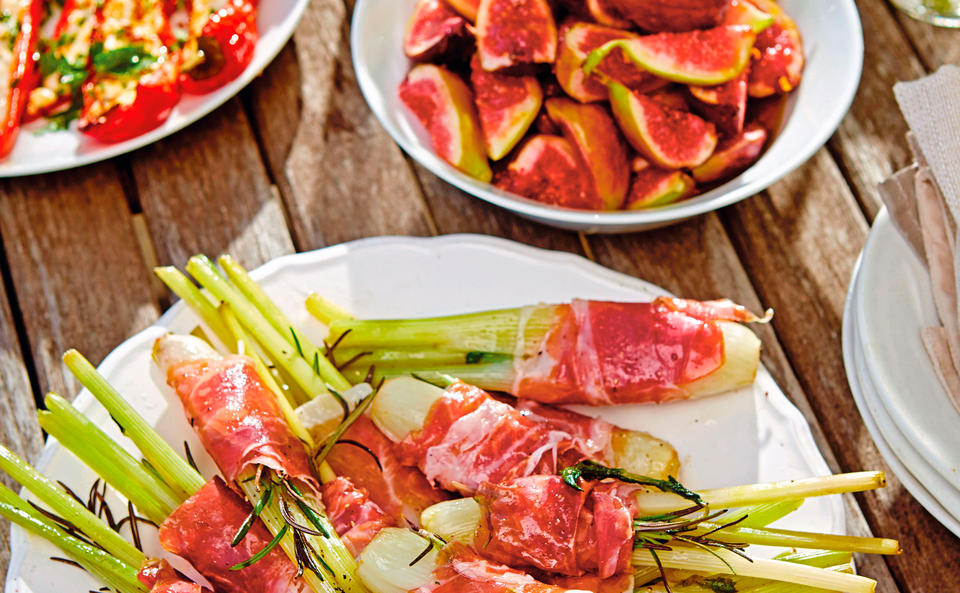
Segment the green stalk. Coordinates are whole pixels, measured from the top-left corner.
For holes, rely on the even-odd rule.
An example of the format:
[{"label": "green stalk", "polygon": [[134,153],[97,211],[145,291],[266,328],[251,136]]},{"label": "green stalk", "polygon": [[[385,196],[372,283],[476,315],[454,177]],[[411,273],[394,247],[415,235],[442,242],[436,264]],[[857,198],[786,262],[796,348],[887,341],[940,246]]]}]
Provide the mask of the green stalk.
[{"label": "green stalk", "polygon": [[[713,510],[756,505],[784,500],[865,491],[885,486],[885,477],[882,471],[850,473],[796,480],[705,490],[698,492],[708,507]],[[688,501],[674,494],[659,492],[639,492],[636,496],[635,500],[643,515],[653,515],[681,510],[690,506]]]},{"label": "green stalk", "polygon": [[317,370],[324,381],[338,390],[345,390],[351,386],[342,376],[338,370],[308,338],[294,329],[294,325],[239,263],[227,254],[218,258],[218,262],[230,281],[239,291],[282,336],[290,336],[288,343],[303,352],[303,358],[309,362],[317,361]]},{"label": "green stalk", "polygon": [[742,527],[763,528],[797,510],[803,503],[805,499],[793,499],[784,501],[769,503],[747,507],[721,517],[723,523],[728,523],[743,516],[747,517],[736,525]]},{"label": "green stalk", "polygon": [[108,552],[87,544],[76,538],[69,535],[53,522],[42,515],[8,488],[0,484],[0,515],[31,533],[42,537],[56,546],[94,575],[120,593],[147,593],[148,588],[137,579],[139,564],[132,565],[114,557]]},{"label": "green stalk", "polygon": [[[231,306],[235,315],[243,325],[260,343],[272,359],[286,371],[309,399],[328,393],[322,379],[288,342],[285,336],[279,333],[242,294],[226,281],[207,258],[203,256],[194,256],[189,261],[187,270],[202,285],[218,298]],[[344,389],[350,387],[343,379]]]},{"label": "green stalk", "polygon": [[179,496],[178,505],[198,491],[205,483],[203,477],[186,462],[121,395],[77,350],[70,350],[63,357],[65,364],[83,385],[89,390],[120,426],[125,436],[131,439],[147,461]]},{"label": "green stalk", "polygon": [[0,468],[52,509],[56,514],[77,527],[91,540],[121,561],[134,566],[139,566],[143,561],[144,557],[142,552],[109,527],[99,518],[52,481],[38,472],[25,461],[0,444]]},{"label": "green stalk", "polygon": [[[824,534],[778,529],[761,529],[746,527],[732,527],[710,534],[709,539],[725,542],[810,549],[842,551],[871,554],[894,555],[901,553],[900,545],[896,540],[881,538],[874,538]],[[722,526],[703,522],[699,527],[704,531],[709,531]]]},{"label": "green stalk", "polygon": [[316,293],[312,293],[307,297],[306,304],[307,311],[325,325],[329,325],[334,321],[338,320],[351,319],[353,316],[348,312],[331,301]]},{"label": "green stalk", "polygon": [[[397,367],[387,366],[382,368],[378,365],[375,370],[375,381],[397,377],[415,375],[435,384],[442,384],[445,377],[455,377],[466,383],[473,385],[482,385],[484,389],[492,391],[511,391],[513,387],[515,371],[512,361],[506,361],[489,364],[461,365],[457,366],[421,367],[411,366]],[[356,382],[362,382],[369,371],[365,368],[346,368],[343,373],[349,381]]]},{"label": "green stalk", "polygon": [[225,324],[233,336],[234,343],[238,344],[238,353],[242,353],[253,360],[255,368],[267,387],[272,391],[288,425],[296,436],[306,444],[312,452],[315,445],[313,439],[296,414],[288,394],[283,391],[257,352],[253,348],[254,341],[250,338],[236,318],[229,304],[223,303],[220,308],[220,314]]},{"label": "green stalk", "polygon": [[217,308],[207,296],[203,294],[189,278],[173,266],[155,268],[154,272],[168,288],[194,310],[221,341],[227,344],[230,335],[217,313]]},{"label": "green stalk", "polygon": [[38,411],[38,419],[40,426],[130,501],[151,520],[160,525],[181,502],[166,485],[142,464],[121,448],[91,422],[78,412],[65,400],[54,394],[48,394],[45,402],[49,411]]}]

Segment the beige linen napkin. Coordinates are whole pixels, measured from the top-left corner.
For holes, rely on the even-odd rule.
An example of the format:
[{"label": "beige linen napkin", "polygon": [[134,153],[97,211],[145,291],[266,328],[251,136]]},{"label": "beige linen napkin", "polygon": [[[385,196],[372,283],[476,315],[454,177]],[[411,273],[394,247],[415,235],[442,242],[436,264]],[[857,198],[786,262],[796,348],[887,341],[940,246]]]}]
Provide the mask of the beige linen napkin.
[{"label": "beige linen napkin", "polygon": [[945,65],[932,75],[915,81],[895,85],[894,92],[911,132],[909,139],[916,163],[896,173],[880,185],[880,193],[897,227],[919,255],[926,261],[930,274],[934,301],[942,326],[921,328],[921,338],[941,382],[956,407],[960,411],[960,306],[958,299],[960,276],[960,249],[957,243],[957,222],[960,218],[960,106],[960,68]]}]

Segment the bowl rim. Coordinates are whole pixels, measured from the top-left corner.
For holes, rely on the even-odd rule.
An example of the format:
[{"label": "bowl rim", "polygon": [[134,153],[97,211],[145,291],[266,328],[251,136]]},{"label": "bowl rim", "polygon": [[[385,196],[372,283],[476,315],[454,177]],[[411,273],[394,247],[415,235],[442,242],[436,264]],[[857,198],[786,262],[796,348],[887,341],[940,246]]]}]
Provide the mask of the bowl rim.
[{"label": "bowl rim", "polygon": [[734,187],[727,187],[741,179],[754,165],[724,184],[690,200],[659,208],[631,211],[592,211],[571,209],[543,203],[501,190],[488,183],[483,183],[464,174],[438,157],[423,145],[410,141],[385,113],[385,104],[377,99],[383,94],[371,75],[367,64],[357,57],[364,55],[361,36],[357,33],[358,25],[379,0],[357,0],[351,21],[350,49],[355,73],[363,97],[381,125],[391,137],[409,156],[449,184],[475,197],[526,217],[550,224],[598,230],[633,227],[639,230],[676,222],[725,207],[760,193],[808,161],[832,136],[851,107],[861,80],[864,58],[863,30],[855,0],[842,0],[832,5],[843,13],[843,19],[849,29],[854,50],[842,57],[846,63],[842,68],[855,72],[835,94],[835,106],[814,133],[809,136],[791,156],[766,174]]}]

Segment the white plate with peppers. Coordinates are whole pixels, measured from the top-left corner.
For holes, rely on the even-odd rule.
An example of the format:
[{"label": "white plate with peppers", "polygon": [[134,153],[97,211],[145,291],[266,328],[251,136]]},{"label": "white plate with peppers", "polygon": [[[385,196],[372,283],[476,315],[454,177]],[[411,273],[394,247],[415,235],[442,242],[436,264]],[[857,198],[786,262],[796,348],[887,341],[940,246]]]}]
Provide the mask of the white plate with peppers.
[{"label": "white plate with peppers", "polygon": [[0,60],[0,78],[5,89],[0,118],[0,178],[58,171],[97,162],[134,150],[165,137],[193,123],[226,102],[263,71],[290,38],[309,0],[280,0],[260,4],[255,0],[65,0],[62,5],[42,0],[19,0],[3,13],[14,15],[0,24],[0,35],[12,50],[6,60]]}]

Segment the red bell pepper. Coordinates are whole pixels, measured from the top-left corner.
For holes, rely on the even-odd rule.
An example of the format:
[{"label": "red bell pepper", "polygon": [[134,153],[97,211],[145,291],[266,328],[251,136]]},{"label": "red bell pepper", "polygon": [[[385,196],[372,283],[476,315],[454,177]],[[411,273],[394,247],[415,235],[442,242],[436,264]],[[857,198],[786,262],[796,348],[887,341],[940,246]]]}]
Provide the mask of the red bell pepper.
[{"label": "red bell pepper", "polygon": [[169,116],[180,97],[179,78],[179,56],[171,50],[173,39],[163,0],[105,0],[99,13],[98,27],[91,50],[91,77],[83,87],[84,104],[79,127],[80,131],[102,142],[111,143],[123,141],[143,134],[161,125]]},{"label": "red bell pepper", "polygon": [[14,145],[30,91],[37,84],[38,78],[37,62],[35,55],[44,6],[43,0],[17,0],[11,11],[0,18],[0,42],[11,48],[6,67],[0,68],[5,90],[0,105],[0,159],[9,154]]},{"label": "red bell pepper", "polygon": [[192,94],[205,94],[223,86],[241,75],[252,59],[258,39],[256,5],[250,0],[229,0],[215,12],[206,0],[193,0],[190,9],[189,37],[181,52],[183,68],[181,83],[185,92]]}]

